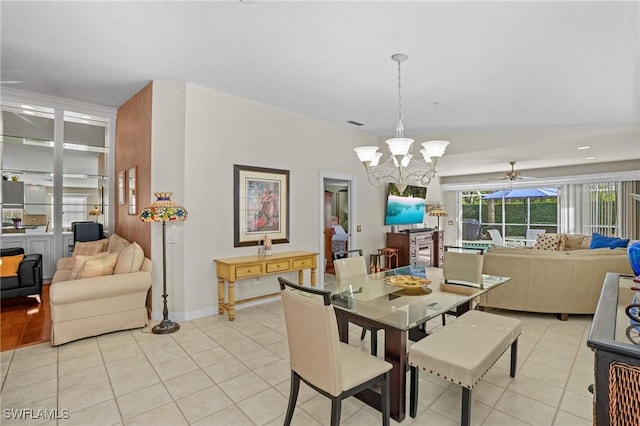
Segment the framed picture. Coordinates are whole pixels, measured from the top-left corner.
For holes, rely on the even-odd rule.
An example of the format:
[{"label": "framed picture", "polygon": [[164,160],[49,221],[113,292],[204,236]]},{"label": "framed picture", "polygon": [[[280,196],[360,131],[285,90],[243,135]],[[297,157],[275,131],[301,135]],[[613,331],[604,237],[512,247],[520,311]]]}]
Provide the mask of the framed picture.
[{"label": "framed picture", "polygon": [[117,182],[117,188],[118,204],[120,205],[124,205],[126,204],[125,193],[125,171],[123,170],[118,173]]},{"label": "framed picture", "polygon": [[289,242],[289,171],[238,165],[234,165],[234,247],[258,245],[268,235],[274,244]]},{"label": "framed picture", "polygon": [[128,215],[137,215],[136,196],[137,198],[136,189],[136,173],[137,171],[136,166],[133,166],[128,169],[127,176],[128,180],[127,184],[128,190],[128,203],[129,201],[128,210]]}]

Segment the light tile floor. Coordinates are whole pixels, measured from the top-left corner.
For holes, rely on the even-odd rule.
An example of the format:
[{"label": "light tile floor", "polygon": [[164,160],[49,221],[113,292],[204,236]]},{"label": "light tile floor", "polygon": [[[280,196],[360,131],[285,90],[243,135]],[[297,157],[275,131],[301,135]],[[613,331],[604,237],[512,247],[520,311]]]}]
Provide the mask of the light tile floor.
[{"label": "light tile floor", "polygon": [[[2,424],[95,425],[282,425],[287,403],[290,376],[286,333],[280,300],[238,309],[236,321],[230,323],[225,317],[214,316],[181,323],[181,330],[169,335],[153,335],[148,329],[119,332],[73,342],[52,349],[49,343],[1,352],[2,389],[1,394]],[[504,355],[473,391],[472,420],[473,425],[592,425],[592,398],[586,389],[593,380],[593,354],[585,344],[592,316],[573,316],[565,323],[550,315],[497,312],[523,319],[523,331],[519,345],[518,373],[515,379],[509,378],[509,351]],[[461,390],[456,386],[423,372],[421,376],[418,418],[405,418],[402,425],[459,425]],[[329,423],[330,401],[302,384],[293,425],[325,425]],[[380,425],[380,413],[351,397],[343,403],[341,425]],[[359,338],[360,328],[352,326],[351,342],[368,352],[368,338],[362,343]],[[10,418],[22,408],[33,410],[22,413],[35,418],[26,421]],[[45,416],[44,409],[58,409]],[[50,420],[52,414],[58,414],[59,420]],[[439,326],[439,317],[431,326]]]}]

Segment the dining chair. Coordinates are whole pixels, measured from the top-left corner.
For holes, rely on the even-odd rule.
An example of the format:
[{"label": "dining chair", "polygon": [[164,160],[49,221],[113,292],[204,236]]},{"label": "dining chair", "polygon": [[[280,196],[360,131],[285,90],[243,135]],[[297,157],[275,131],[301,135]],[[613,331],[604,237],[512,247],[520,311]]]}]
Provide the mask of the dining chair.
[{"label": "dining chair", "polygon": [[339,426],[342,400],[373,386],[379,385],[381,390],[382,426],[390,425],[390,377],[391,364],[347,344],[340,342],[336,316],[329,291],[297,285],[286,279],[278,277],[280,287],[289,347],[289,355],[291,370],[290,393],[284,426],[290,425],[293,417],[301,380],[318,392],[331,400],[331,426]]},{"label": "dining chair", "polygon": [[[361,256],[347,257],[334,260],[334,267],[337,281],[343,281],[351,278],[367,276],[368,272],[367,267],[361,250],[359,250]],[[375,356],[377,355],[377,335],[378,329],[371,326],[364,326],[358,323],[358,325],[362,326],[361,340],[365,339],[367,330],[369,330],[371,334],[371,354]]]},{"label": "dining chair", "polygon": [[504,241],[499,231],[495,229],[489,229],[488,232],[489,233],[494,244],[494,245],[499,246],[504,246]]},{"label": "dining chair", "polygon": [[[482,273],[483,262],[484,258],[481,250],[475,252],[465,251],[467,252],[445,251],[444,256],[443,274],[445,284],[463,282],[480,284],[483,282]],[[442,315],[442,326],[446,325],[446,314],[450,315],[457,316],[457,311],[450,311]]]}]

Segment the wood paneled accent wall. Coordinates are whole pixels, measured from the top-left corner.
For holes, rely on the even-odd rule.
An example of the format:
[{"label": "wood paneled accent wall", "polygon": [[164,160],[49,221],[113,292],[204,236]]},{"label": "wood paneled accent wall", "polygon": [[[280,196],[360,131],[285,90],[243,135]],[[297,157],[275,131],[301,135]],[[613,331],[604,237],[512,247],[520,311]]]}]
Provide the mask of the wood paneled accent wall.
[{"label": "wood paneled accent wall", "polygon": [[[152,83],[150,83],[131,98],[118,109],[116,126],[115,173],[112,186],[115,196],[115,233],[130,241],[136,241],[142,248],[146,256],[151,258],[151,224],[140,221],[139,216],[142,209],[150,205],[151,201],[151,148],[152,114]],[[128,215],[128,200],[127,179],[125,181],[126,205],[118,205],[118,174],[123,170],[128,171],[131,166],[137,166],[136,174],[137,215]]]}]

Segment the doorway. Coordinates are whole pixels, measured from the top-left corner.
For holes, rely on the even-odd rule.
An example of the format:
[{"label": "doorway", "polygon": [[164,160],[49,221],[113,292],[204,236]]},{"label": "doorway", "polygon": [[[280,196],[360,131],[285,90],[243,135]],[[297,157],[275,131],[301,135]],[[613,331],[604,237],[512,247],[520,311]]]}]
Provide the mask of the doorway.
[{"label": "doorway", "polygon": [[323,279],[325,274],[334,274],[332,256],[332,252],[344,250],[355,247],[355,238],[353,237],[354,223],[353,181],[351,176],[328,174],[322,174],[321,179],[322,186],[321,191],[322,220],[320,254],[319,264],[320,275]]}]

